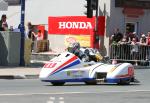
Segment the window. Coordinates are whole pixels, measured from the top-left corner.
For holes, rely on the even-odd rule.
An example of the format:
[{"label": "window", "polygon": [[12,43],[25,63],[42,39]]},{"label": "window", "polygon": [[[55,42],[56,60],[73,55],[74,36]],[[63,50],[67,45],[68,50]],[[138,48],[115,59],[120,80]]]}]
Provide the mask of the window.
[{"label": "window", "polygon": [[13,6],[20,5],[21,4],[21,0],[4,0],[6,3],[7,1],[9,6]]},{"label": "window", "polygon": [[150,1],[149,0],[145,1],[147,0],[142,1],[138,0],[115,0],[115,7],[132,7],[137,8],[150,9]]}]

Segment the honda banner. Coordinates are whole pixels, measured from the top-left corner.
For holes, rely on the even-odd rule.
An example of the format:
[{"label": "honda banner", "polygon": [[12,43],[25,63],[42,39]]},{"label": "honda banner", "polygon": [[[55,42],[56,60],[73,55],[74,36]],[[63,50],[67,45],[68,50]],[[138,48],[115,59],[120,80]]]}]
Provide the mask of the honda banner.
[{"label": "honda banner", "polygon": [[49,17],[48,20],[48,33],[51,34],[88,34],[86,35],[92,34],[94,33],[95,23],[95,17],[91,18],[87,18],[86,16],[63,16],[59,17]]}]

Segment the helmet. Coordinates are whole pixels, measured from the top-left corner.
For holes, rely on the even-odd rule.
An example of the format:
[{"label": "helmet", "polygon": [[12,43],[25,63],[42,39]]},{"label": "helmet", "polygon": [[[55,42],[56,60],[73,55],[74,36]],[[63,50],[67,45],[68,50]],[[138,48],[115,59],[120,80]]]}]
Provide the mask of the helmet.
[{"label": "helmet", "polygon": [[80,43],[76,42],[73,43],[71,43],[68,47],[68,51],[75,54],[75,55],[78,54],[80,53],[78,53],[80,49]]},{"label": "helmet", "polygon": [[74,51],[75,50],[78,49],[79,51],[80,47],[80,43],[78,42],[76,42],[72,44],[73,46]]},{"label": "helmet", "polygon": [[80,43],[76,42],[72,43],[70,43],[67,49],[68,49],[69,52],[74,53],[75,51],[80,49]]}]

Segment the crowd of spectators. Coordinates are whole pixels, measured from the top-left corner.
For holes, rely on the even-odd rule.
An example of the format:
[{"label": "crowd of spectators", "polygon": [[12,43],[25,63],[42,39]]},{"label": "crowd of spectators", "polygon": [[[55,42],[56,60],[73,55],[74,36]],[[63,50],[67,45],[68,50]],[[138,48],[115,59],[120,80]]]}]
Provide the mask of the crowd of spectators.
[{"label": "crowd of spectators", "polygon": [[113,35],[111,35],[110,40],[111,44],[135,44],[135,43],[139,45],[150,45],[150,31],[148,32],[146,33],[148,34],[140,33],[142,34],[138,36],[136,33],[136,32],[125,33],[125,34],[122,33],[118,30],[120,29],[115,29],[115,31]]},{"label": "crowd of spectators", "polygon": [[136,61],[137,60],[150,60],[150,31],[146,34],[142,33],[139,35],[135,34],[137,33],[135,32],[126,33],[124,34],[119,31],[119,29],[115,29],[115,31],[113,35],[111,35],[110,39],[111,47],[112,45],[113,49],[111,49],[111,51],[114,56],[113,58],[125,59],[130,60]]}]

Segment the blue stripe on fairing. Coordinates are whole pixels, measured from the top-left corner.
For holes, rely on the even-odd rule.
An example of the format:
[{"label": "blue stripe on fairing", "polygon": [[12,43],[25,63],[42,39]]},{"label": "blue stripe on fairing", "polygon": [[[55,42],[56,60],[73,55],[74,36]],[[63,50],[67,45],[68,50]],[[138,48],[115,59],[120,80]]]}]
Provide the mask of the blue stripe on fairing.
[{"label": "blue stripe on fairing", "polygon": [[[44,82],[83,82],[93,80],[95,80],[95,78],[77,78],[75,79],[71,79],[57,80],[41,80]],[[106,79],[105,83],[119,83],[120,82],[120,78],[116,78],[114,79],[110,78],[112,79]],[[123,80],[128,80],[130,78],[121,78]]]},{"label": "blue stripe on fairing", "polygon": [[131,78],[129,77],[125,77],[127,78],[115,78],[111,79],[113,78],[108,78],[107,81],[107,83],[119,83],[121,79],[122,80],[127,80]]},{"label": "blue stripe on fairing", "polygon": [[65,69],[76,65],[81,63],[79,59],[76,60],[68,65],[59,70],[52,74],[50,75],[52,75],[61,71]]}]

